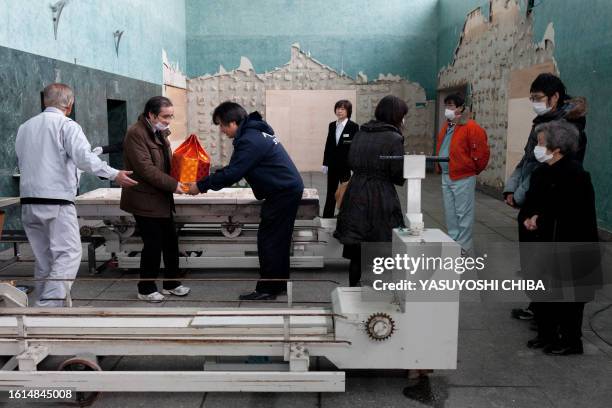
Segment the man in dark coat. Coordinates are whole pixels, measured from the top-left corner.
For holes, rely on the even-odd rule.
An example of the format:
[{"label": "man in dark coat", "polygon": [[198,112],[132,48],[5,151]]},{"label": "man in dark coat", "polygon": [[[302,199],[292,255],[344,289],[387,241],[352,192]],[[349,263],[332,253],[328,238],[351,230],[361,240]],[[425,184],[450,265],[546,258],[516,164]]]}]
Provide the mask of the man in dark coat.
[{"label": "man in dark coat", "polygon": [[323,218],[333,218],[336,206],[335,193],[338,187],[339,183],[347,181],[351,176],[348,164],[348,155],[353,138],[359,129],[358,125],[350,119],[352,115],[352,105],[350,101],[346,100],[339,100],[334,107],[334,111],[338,119],[329,124],[328,134],[325,147],[322,170],[324,174],[327,174],[327,191],[325,205],[323,214]]},{"label": "man in dark coat", "polygon": [[586,99],[581,97],[573,98],[566,94],[564,83],[556,76],[548,73],[539,75],[533,82],[530,89],[530,99],[537,115],[533,120],[533,125],[524,149],[524,155],[506,182],[504,189],[504,198],[507,204],[516,207],[521,207],[525,199],[525,195],[529,187],[530,176],[535,169],[541,165],[534,157],[533,150],[538,143],[535,128],[540,124],[563,119],[574,125],[579,132],[578,146],[576,152],[572,153],[574,159],[582,163],[585,155],[587,140],[585,131],[586,121]]},{"label": "man in dark coat", "polygon": [[[264,121],[259,113],[255,112],[248,115],[241,105],[231,102],[224,102],[213,111],[213,121],[225,135],[232,139],[234,149],[228,165],[190,186],[190,194],[197,194],[211,190],[219,190],[234,184],[244,177],[251,187],[256,198],[264,201],[261,208],[261,216],[257,237],[257,243],[261,279],[289,279],[291,241],[298,208],[301,201],[304,187],[302,179],[292,160],[275,135],[273,129]],[[271,300],[286,289],[286,283],[277,281],[259,281],[255,291],[240,296],[240,300]]]},{"label": "man in dark coat", "polygon": [[[546,353],[556,355],[579,354],[583,352],[581,337],[582,317],[585,302],[592,299],[595,289],[600,282],[598,235],[594,191],[589,174],[573,156],[578,146],[579,133],[575,126],[565,121],[555,121],[540,125],[536,129],[539,144],[534,148],[535,159],[544,164],[533,172],[529,189],[519,215],[519,220],[531,236],[531,241],[542,243],[541,245],[533,245],[529,262],[521,262],[526,266],[522,272],[528,278],[538,278],[544,280],[546,291],[541,294],[531,294],[534,301],[532,305],[538,327],[538,336],[527,343],[529,348],[543,348]],[[569,287],[572,297],[567,299]]]}]

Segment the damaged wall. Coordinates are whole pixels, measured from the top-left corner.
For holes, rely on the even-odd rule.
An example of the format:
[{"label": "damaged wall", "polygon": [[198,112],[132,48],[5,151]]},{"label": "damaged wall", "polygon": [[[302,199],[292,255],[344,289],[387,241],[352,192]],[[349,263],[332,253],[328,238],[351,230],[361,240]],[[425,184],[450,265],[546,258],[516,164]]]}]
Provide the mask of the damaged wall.
[{"label": "damaged wall", "polygon": [[551,21],[555,26],[555,59],[563,81],[572,95],[586,97],[588,101],[587,130],[588,142],[584,166],[591,174],[595,189],[599,226],[612,232],[612,141],[612,132],[610,128],[610,113],[612,111],[612,37],[609,32],[610,22],[612,18],[612,3],[608,0],[593,0],[580,2],[569,0],[541,1],[533,10],[535,36],[542,36]]},{"label": "damaged wall", "polygon": [[[333,69],[319,62],[300,50],[299,45],[295,44],[291,48],[291,59],[286,65],[271,71],[257,75],[248,58],[242,57],[240,68],[227,72],[222,66],[216,75],[207,75],[187,80],[188,92],[188,132],[197,134],[212,157],[213,165],[226,164],[232,152],[231,141],[224,136],[220,136],[217,127],[212,124],[211,113],[217,105],[227,99],[242,104],[248,112],[256,110],[265,114],[266,109],[265,100],[266,90],[357,90],[357,104],[353,109],[359,123],[364,123],[372,118],[375,106],[382,97],[388,94],[394,94],[404,99],[409,107],[409,113],[406,118],[406,150],[410,152],[424,152],[428,153],[432,152],[433,115],[433,105],[426,102],[425,90],[420,85],[392,75],[381,75],[375,81],[369,82],[363,73],[356,80],[345,75],[341,75]],[[323,144],[327,134],[322,134]]]},{"label": "damaged wall", "polygon": [[[570,95],[586,97],[589,107],[587,118],[587,129],[588,143],[584,166],[591,174],[596,194],[597,211],[600,227],[612,232],[612,147],[609,123],[609,113],[612,109],[612,39],[606,29],[612,19],[612,2],[601,0],[582,2],[571,0],[538,1],[527,19],[526,1],[508,0],[501,1],[469,0],[459,2],[452,0],[440,0],[438,6],[438,66],[452,65],[440,71],[439,86],[463,80],[472,84],[480,93],[474,106],[478,120],[494,138],[496,148],[492,153],[493,168],[484,174],[480,181],[498,188],[503,182],[503,158],[504,129],[498,125],[506,120],[503,104],[507,103],[508,73],[510,68],[518,70],[551,58]],[[472,39],[461,43],[456,57],[455,52],[467,15],[477,7],[481,7],[479,21],[493,17],[493,23],[481,25],[481,31],[476,30]],[[516,31],[502,22],[509,16],[506,11],[514,10]],[[548,48],[542,50],[544,38],[549,38]],[[481,73],[492,73],[492,78],[481,78]],[[523,146],[528,137],[524,134]],[[497,91],[491,82],[498,86]]]},{"label": "damaged wall", "polygon": [[[548,63],[553,66],[553,41],[534,42],[531,22],[515,0],[491,0],[488,17],[479,9],[473,10],[467,17],[452,63],[439,72],[438,81],[438,89],[452,88],[460,85],[469,84],[472,110],[476,120],[488,132],[491,155],[488,168],[479,176],[479,183],[501,190],[506,179],[506,164],[508,157],[508,117],[509,83],[511,73],[534,65]],[[526,141],[527,135],[517,135]]]},{"label": "damaged wall", "polygon": [[429,99],[434,99],[435,92],[436,50],[437,27],[436,16],[436,0],[388,0],[384,1],[356,0],[340,2],[330,2],[326,0],[235,0],[222,2],[209,0],[186,0],[187,42],[187,73],[189,78],[214,73],[220,64],[229,67],[237,66],[241,56],[249,56],[257,72],[271,71],[285,63],[289,58],[290,45],[296,42],[338,72],[344,72],[354,78],[360,70],[373,79],[380,73],[393,73],[420,84],[425,88]]}]

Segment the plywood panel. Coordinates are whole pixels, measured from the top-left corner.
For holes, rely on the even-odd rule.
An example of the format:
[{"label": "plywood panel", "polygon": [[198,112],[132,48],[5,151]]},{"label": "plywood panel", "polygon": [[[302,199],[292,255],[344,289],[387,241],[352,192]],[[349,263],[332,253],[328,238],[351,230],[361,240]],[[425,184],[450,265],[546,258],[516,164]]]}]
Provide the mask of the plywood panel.
[{"label": "plywood panel", "polygon": [[530,93],[529,91],[531,84],[539,74],[548,72],[555,73],[556,71],[553,61],[548,61],[541,64],[536,64],[524,69],[516,70],[510,72],[509,91],[509,98],[515,98],[528,97]]},{"label": "plywood panel", "polygon": [[320,171],[329,123],[336,119],[333,108],[335,103],[341,99],[348,99],[354,106],[352,120],[356,121],[355,113],[356,101],[356,90],[266,90],[266,120],[273,128],[277,136],[300,171]]},{"label": "plywood panel", "polygon": [[535,116],[531,103],[527,97],[523,98],[516,98],[508,100],[508,125],[507,140],[506,167],[505,178],[507,179],[523,156],[524,152],[524,147],[527,141],[532,125],[532,121]]},{"label": "plywood panel", "polygon": [[168,85],[165,85],[165,94],[172,102],[174,106],[174,114],[175,118],[170,127],[172,133],[170,136],[170,141],[173,149],[177,147],[187,136],[187,93],[186,89],[179,88]]}]

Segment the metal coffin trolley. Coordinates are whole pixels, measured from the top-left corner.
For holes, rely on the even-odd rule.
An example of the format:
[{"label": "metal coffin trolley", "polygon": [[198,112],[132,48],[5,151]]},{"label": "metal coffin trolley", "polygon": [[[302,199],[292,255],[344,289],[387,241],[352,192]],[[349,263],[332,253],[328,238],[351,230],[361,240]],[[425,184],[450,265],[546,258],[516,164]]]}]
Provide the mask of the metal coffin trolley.
[{"label": "metal coffin trolley", "polygon": [[[182,254],[180,261],[180,268],[257,268],[259,264],[256,254],[256,235],[261,202],[255,198],[250,188],[225,188],[219,191],[213,191],[197,196],[175,195],[175,221],[179,229],[179,248]],[[81,223],[81,236],[85,239],[89,237],[102,238],[106,247],[106,251],[117,255],[119,268],[139,268],[142,242],[137,232],[133,216],[120,209],[120,188],[101,188],[78,196],[75,203]],[[341,258],[341,247],[332,236],[336,221],[319,219],[319,198],[316,189],[305,189],[298,211],[293,239],[291,266],[295,268],[323,268],[325,258]],[[93,269],[92,261],[89,269]]]}]

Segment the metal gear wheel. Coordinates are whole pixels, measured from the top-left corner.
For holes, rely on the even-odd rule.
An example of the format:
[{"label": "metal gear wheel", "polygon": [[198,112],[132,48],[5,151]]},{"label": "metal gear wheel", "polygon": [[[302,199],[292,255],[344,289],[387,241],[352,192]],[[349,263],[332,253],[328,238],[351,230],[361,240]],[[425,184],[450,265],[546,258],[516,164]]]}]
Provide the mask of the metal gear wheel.
[{"label": "metal gear wheel", "polygon": [[368,336],[372,339],[378,341],[382,341],[387,339],[394,333],[395,329],[395,323],[391,316],[385,313],[374,313],[367,320],[365,325]]}]

